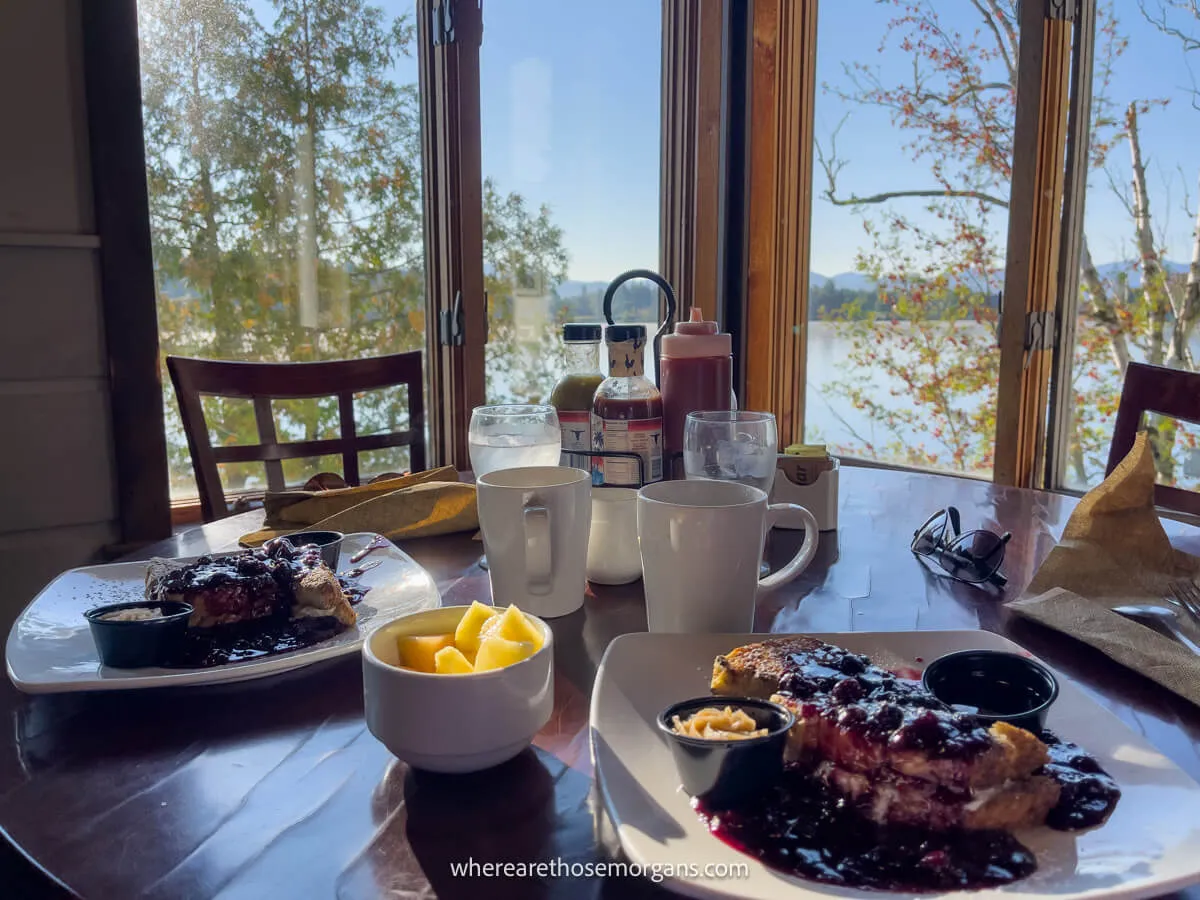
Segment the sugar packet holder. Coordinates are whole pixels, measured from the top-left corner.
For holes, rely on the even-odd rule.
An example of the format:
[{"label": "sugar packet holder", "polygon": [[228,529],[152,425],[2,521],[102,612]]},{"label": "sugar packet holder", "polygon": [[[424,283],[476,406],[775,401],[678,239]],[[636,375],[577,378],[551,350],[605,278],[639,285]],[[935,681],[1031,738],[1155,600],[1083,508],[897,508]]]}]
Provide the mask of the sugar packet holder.
[{"label": "sugar packet holder", "polygon": [[[774,483],[770,497],[771,503],[793,503],[808,509],[816,519],[820,531],[835,531],[838,526],[838,491],[840,462],[836,457],[810,458],[779,453]],[[790,530],[800,530],[804,526],[799,517],[785,514],[777,522],[775,527]]]}]

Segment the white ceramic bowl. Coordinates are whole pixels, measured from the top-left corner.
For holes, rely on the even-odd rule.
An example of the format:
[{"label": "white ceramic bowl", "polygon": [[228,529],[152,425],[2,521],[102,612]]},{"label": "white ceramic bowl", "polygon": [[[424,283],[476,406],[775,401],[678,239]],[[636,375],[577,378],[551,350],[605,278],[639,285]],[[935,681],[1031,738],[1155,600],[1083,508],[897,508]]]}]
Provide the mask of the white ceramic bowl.
[{"label": "white ceramic bowl", "polygon": [[362,645],[365,715],[368,728],[396,757],[419,769],[451,773],[476,771],[500,764],[521,752],[548,721],[553,709],[553,634],[545,622],[534,616],[528,616],[542,629],[546,642],[532,657],[510,666],[481,673],[454,675],[427,674],[400,668],[396,640],[401,635],[452,633],[469,606],[451,606],[411,613],[378,628]]}]

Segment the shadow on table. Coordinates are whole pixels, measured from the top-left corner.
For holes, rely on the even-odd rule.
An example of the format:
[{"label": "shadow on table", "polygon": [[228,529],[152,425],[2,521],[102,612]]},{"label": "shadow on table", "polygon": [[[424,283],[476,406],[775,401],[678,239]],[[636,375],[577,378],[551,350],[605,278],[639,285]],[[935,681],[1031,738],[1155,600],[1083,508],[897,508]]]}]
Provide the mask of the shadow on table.
[{"label": "shadow on table", "polygon": [[[479,773],[452,775],[416,772],[399,762],[393,763],[372,798],[372,812],[379,830],[373,850],[362,858],[365,864],[349,876],[339,896],[354,897],[433,894],[442,900],[486,897],[490,900],[538,900],[558,898],[662,897],[664,893],[638,878],[604,879],[586,874],[596,863],[611,860],[593,825],[595,809],[591,779],[546,752],[530,748],[506,764]],[[523,875],[483,867],[524,866],[543,864],[542,872],[527,868]]]},{"label": "shadow on table", "polygon": [[[216,686],[22,697],[14,703],[12,724],[20,766],[27,775],[49,768],[67,771],[77,767],[92,769],[105,759],[149,761],[169,758],[177,765],[174,755],[194,747],[219,745],[223,739],[244,741],[298,731],[309,731],[315,722],[335,723],[362,717],[361,663],[357,654],[267,678]],[[295,702],[296,682],[304,681],[304,703]]]}]

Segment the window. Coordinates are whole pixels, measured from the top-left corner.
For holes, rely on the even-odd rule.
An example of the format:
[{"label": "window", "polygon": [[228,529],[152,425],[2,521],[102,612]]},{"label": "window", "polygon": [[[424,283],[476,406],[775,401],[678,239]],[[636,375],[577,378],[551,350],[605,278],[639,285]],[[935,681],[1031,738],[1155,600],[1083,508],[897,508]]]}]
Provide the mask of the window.
[{"label": "window", "polygon": [[[1136,5],[1103,0],[1098,5],[1092,78],[1091,143],[1077,295],[1071,381],[1062,398],[1070,418],[1058,445],[1060,486],[1085,490],[1103,478],[1126,363],[1131,360],[1200,371],[1200,340],[1195,327],[1200,311],[1200,272],[1191,268],[1200,244],[1197,227],[1200,108],[1196,65],[1200,60],[1200,16],[1194,4],[1171,0],[1146,0]],[[1147,423],[1155,439],[1159,483],[1192,489],[1200,476],[1200,449],[1197,426],[1153,416]]]},{"label": "window", "polygon": [[[424,348],[425,318],[420,124],[413,1],[409,0],[139,0],[139,20],[145,145],[162,353],[232,360],[299,361],[354,358]],[[339,426],[336,399],[277,401],[272,408],[281,439],[306,440],[332,436]],[[196,487],[173,391],[163,376],[172,497],[195,497]],[[246,400],[206,398],[216,444],[257,444],[252,405]],[[405,415],[393,394],[376,392],[355,399],[363,434]],[[222,477],[227,490],[265,488],[261,464],[226,465]],[[333,460],[285,461],[287,483],[301,483],[318,471],[340,468]],[[407,468],[406,449],[362,460],[364,475]]]},{"label": "window", "polygon": [[[546,3],[539,0],[507,0],[485,4],[483,41],[480,53],[482,164],[484,180],[484,265],[490,307],[486,367],[487,402],[545,402],[564,369],[560,328],[567,321],[601,322],[603,292],[615,275],[632,268],[658,269],[659,233],[661,6],[645,0]],[[619,321],[658,322],[659,299],[654,285],[638,281],[623,286],[613,306]]]},{"label": "window", "polygon": [[835,452],[877,461],[990,477],[993,465],[1000,358],[998,335],[1014,142],[1018,22],[1015,2],[977,3],[941,0],[889,3],[822,3],[819,7],[811,250],[804,436],[808,442],[827,442]]}]

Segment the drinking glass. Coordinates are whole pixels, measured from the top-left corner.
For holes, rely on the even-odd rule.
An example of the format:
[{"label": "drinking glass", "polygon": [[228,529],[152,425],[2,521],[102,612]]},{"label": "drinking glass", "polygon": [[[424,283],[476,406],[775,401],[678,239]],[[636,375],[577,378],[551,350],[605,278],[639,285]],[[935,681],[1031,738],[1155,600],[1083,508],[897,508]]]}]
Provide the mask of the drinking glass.
[{"label": "drinking glass", "polygon": [[[500,405],[476,407],[472,412],[468,435],[469,452],[473,472],[477,478],[499,469],[558,465],[561,453],[561,434],[559,421],[554,407],[546,405]],[[479,559],[480,568],[487,568],[486,554]]]},{"label": "drinking glass", "polygon": [[[692,412],[687,416],[684,437],[684,466],[686,479],[699,479],[733,481],[759,488],[769,495],[773,486],[777,465],[778,443],[775,417],[772,413],[733,410]],[[771,570],[764,561],[760,566],[760,573],[765,574]]]}]

